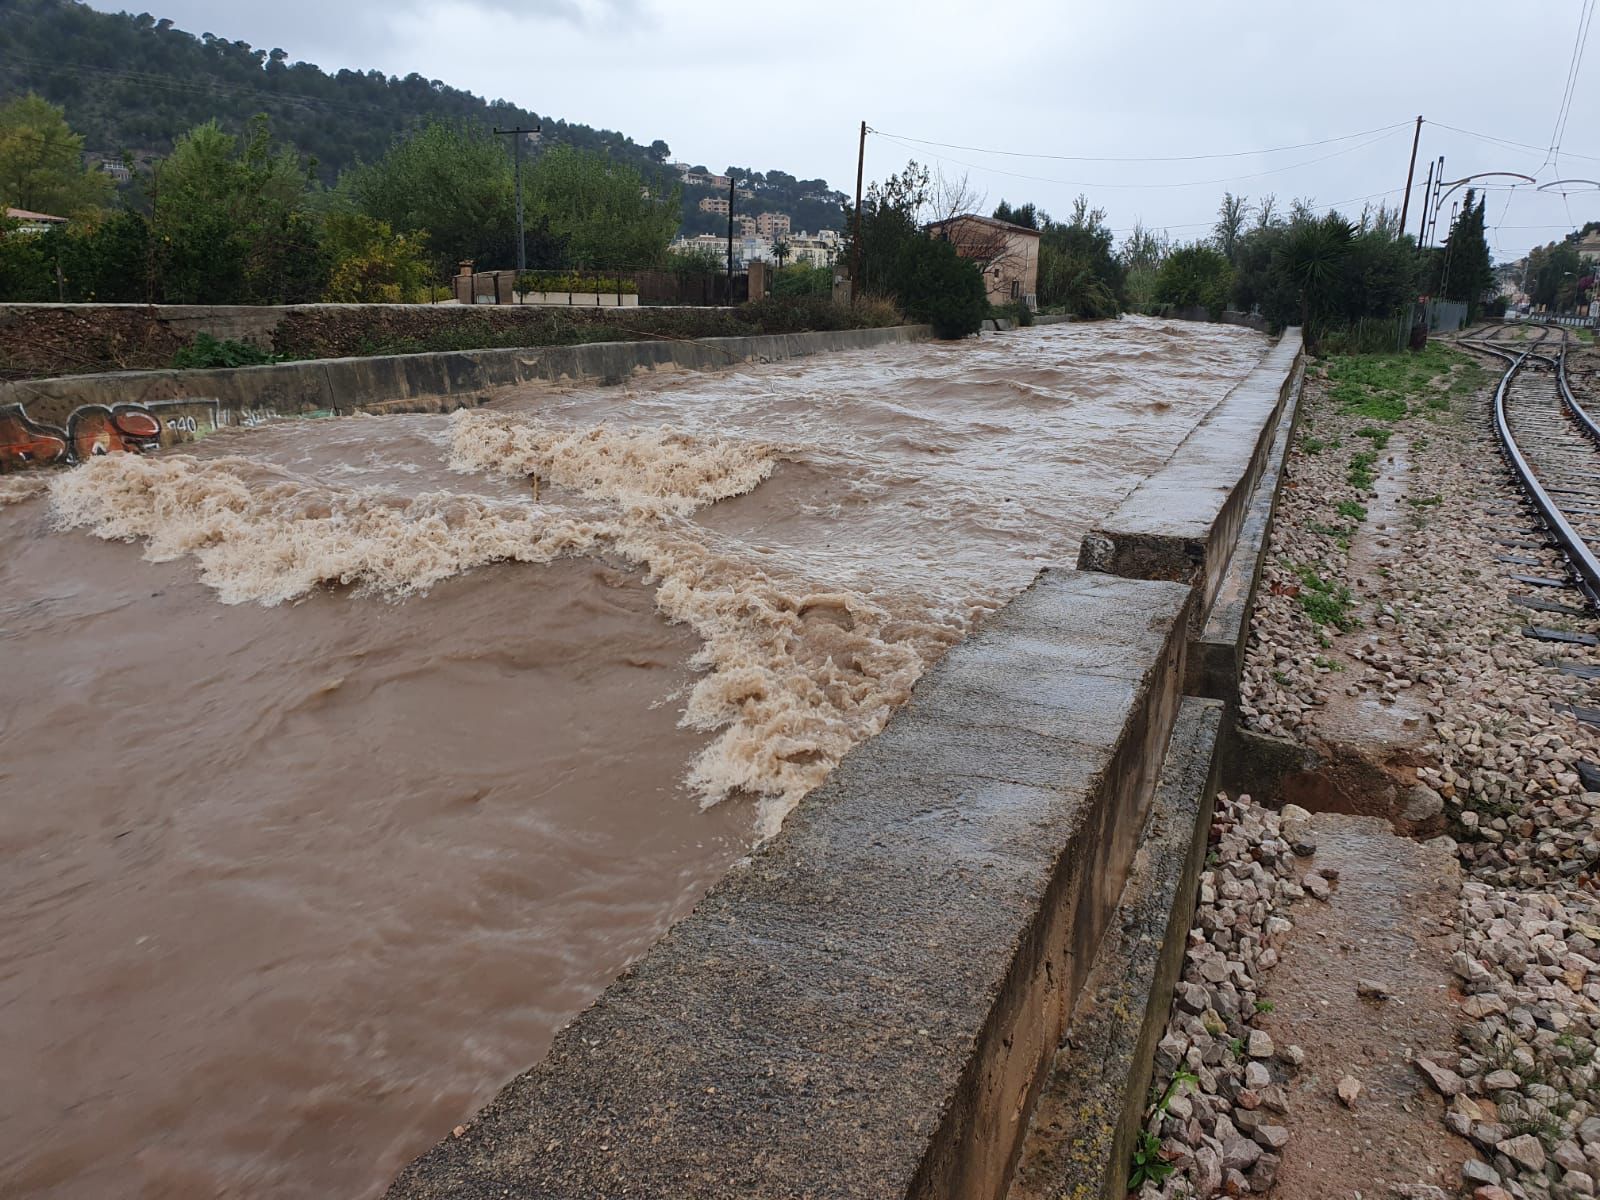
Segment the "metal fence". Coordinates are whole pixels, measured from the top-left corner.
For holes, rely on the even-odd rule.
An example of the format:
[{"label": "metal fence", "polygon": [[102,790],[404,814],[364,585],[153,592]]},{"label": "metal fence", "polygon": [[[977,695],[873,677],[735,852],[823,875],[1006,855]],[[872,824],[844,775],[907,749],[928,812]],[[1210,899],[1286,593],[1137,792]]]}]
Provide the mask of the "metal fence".
[{"label": "metal fence", "polygon": [[1465,302],[1460,302],[1432,299],[1427,302],[1427,324],[1430,333],[1453,332],[1460,330],[1467,324],[1468,306]]}]

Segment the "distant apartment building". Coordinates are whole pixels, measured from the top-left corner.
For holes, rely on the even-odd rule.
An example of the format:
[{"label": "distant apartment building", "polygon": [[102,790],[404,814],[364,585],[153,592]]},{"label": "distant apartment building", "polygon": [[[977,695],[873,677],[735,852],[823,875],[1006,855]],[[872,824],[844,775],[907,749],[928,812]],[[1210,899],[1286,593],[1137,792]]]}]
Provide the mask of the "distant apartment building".
[{"label": "distant apartment building", "polygon": [[949,241],[961,257],[977,262],[982,269],[988,297],[991,303],[1026,302],[1031,306],[1036,304],[1040,233],[1033,229],[973,214],[965,214],[925,226],[929,236]]},{"label": "distant apartment building", "polygon": [[784,240],[789,248],[788,262],[816,267],[827,267],[832,265],[838,257],[842,239],[838,231],[822,230],[814,236],[803,231],[787,236]]},{"label": "distant apartment building", "polygon": [[1600,231],[1591,231],[1577,243],[1577,251],[1580,261],[1587,263],[1600,262]]},{"label": "distant apartment building", "polygon": [[[772,261],[772,243],[754,234],[736,236],[733,243],[734,268],[741,268],[753,261]],[[710,254],[719,260],[724,260],[728,252],[727,237],[714,234],[702,234],[691,237],[680,237],[671,244],[670,249],[677,252]]]},{"label": "distant apartment building", "polygon": [[735,214],[734,221],[741,237],[749,238],[758,237],[760,233],[756,219],[743,214]]},{"label": "distant apartment building", "polygon": [[762,212],[756,218],[756,225],[762,236],[774,240],[785,237],[791,233],[791,219],[788,214],[773,212]]},{"label": "distant apartment building", "polygon": [[720,196],[708,196],[700,199],[698,203],[698,211],[726,216],[729,212],[730,206],[728,198]]}]

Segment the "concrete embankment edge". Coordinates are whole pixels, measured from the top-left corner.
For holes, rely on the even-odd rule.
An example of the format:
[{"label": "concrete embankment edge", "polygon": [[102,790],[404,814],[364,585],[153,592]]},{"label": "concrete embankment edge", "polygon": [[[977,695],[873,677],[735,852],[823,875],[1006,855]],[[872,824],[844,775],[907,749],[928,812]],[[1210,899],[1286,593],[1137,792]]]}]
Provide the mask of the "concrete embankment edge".
[{"label": "concrete embankment edge", "polygon": [[210,406],[213,427],[253,423],[274,418],[363,411],[434,410],[476,403],[495,389],[536,382],[617,382],[641,371],[713,370],[751,362],[777,361],[833,351],[865,349],[931,338],[928,326],[910,325],[885,328],[687,340],[600,342],[569,346],[463,351],[301,361],[233,369],[136,371],[27,380],[0,385],[0,411],[19,405],[32,422],[66,429],[75,410],[93,406],[173,406]]},{"label": "concrete embankment edge", "polygon": [[793,812],[779,835],[711,891],[698,907],[558,1036],[546,1060],[508,1085],[469,1125],[406,1169],[390,1190],[392,1200],[450,1197],[736,1197],[983,1198],[1004,1196],[1033,1101],[1124,886],[1179,702],[1192,591],[1175,584],[1049,572],[930,672],[882,734],[848,756],[828,783]]},{"label": "concrete embankment edge", "polygon": [[1184,582],[1196,587],[1199,597],[1194,619],[1202,622],[1209,611],[1236,542],[1252,490],[1268,458],[1282,406],[1299,385],[1304,369],[1299,329],[1289,329],[1252,372],[1234,388],[1190,434],[1163,466],[1149,476],[1098,526],[1085,537],[1080,553],[1079,568],[1135,578]]},{"label": "concrete embankment edge", "polygon": [[1125,1196],[1130,1160],[1152,1074],[1155,1048],[1163,1033],[1183,961],[1186,936],[1195,907],[1217,785],[1219,733],[1225,715],[1221,701],[1185,697],[1175,723],[1155,798],[1118,909],[1103,941],[1037,1104],[1028,1143],[1008,1200],[1057,1200],[1061,1197],[1101,1197],[1108,1200]]},{"label": "concrete embankment edge", "polygon": [[1249,627],[1290,442],[1297,423],[1301,388],[1296,384],[1286,396],[1270,450],[1252,494],[1232,552],[1218,586],[1203,628],[1190,646],[1186,694],[1218,699],[1227,705],[1230,722],[1237,716],[1240,680]]}]

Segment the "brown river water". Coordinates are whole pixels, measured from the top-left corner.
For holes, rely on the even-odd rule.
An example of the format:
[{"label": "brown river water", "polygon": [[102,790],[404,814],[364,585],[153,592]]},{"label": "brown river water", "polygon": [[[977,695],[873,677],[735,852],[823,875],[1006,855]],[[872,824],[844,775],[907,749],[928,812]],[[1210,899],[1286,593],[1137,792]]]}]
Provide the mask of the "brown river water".
[{"label": "brown river water", "polygon": [[0,1197],[367,1197],[546,1050],[550,1038],[901,704],[930,663],[1049,564],[1072,563],[1083,532],[1166,457],[1266,348],[1264,338],[1235,328],[1133,319],[634,381],[620,388],[524,389],[471,412],[300,421],[218,434],[182,452],[101,457],[70,471],[0,480]]}]

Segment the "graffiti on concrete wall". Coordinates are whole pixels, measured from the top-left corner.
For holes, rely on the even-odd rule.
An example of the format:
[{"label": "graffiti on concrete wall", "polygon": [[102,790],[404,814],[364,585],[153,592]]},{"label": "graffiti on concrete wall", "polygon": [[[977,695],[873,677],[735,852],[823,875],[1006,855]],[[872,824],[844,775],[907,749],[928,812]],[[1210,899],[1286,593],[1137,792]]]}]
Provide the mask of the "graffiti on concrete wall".
[{"label": "graffiti on concrete wall", "polygon": [[[183,399],[140,404],[82,405],[70,413],[63,427],[31,419],[21,404],[0,406],[0,471],[51,464],[70,464],[115,451],[141,453],[195,439],[219,428],[225,423],[216,400]],[[246,413],[240,423],[256,424],[264,414]]]}]

